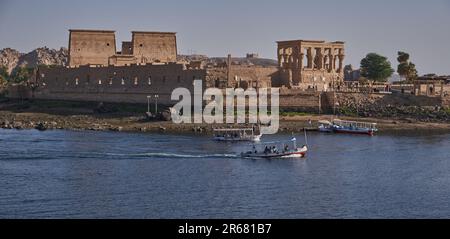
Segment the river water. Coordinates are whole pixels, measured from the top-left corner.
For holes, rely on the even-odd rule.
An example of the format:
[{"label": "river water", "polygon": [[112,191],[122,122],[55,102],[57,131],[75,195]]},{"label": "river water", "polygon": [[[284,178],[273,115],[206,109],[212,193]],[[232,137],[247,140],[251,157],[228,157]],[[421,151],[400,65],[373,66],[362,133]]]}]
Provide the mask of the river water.
[{"label": "river water", "polygon": [[[406,135],[382,134],[372,137],[312,133],[308,134],[309,153],[306,159],[262,160],[242,159],[234,155],[246,149],[242,144],[213,142],[208,136],[153,134],[114,132],[70,131],[0,130],[0,218],[334,218],[450,218],[450,135],[422,135],[418,133]],[[289,139],[290,135],[263,136],[263,141]],[[299,143],[303,143],[303,137],[299,135]]]}]

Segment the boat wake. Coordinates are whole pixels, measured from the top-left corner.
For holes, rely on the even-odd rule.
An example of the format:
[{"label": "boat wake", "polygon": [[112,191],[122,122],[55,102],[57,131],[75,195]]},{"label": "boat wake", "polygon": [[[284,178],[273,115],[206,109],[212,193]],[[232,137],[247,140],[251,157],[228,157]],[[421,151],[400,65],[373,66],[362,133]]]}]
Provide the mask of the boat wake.
[{"label": "boat wake", "polygon": [[106,155],[113,156],[131,157],[148,158],[235,158],[239,156],[235,154],[188,154],[168,153],[156,152],[152,152],[150,153],[126,154],[119,154],[109,153]]}]

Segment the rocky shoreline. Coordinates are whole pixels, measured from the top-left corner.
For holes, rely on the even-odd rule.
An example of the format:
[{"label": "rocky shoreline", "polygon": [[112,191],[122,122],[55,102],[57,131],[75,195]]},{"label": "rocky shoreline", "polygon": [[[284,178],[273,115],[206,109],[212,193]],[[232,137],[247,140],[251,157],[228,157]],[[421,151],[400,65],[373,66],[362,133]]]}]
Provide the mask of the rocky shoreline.
[{"label": "rocky shoreline", "polygon": [[[45,113],[40,113],[0,111],[0,128],[7,129],[15,129],[19,130],[24,129],[50,130],[54,129],[67,130],[113,131],[140,132],[194,133],[207,134],[211,134],[214,128],[221,127],[231,127],[234,125],[225,124],[217,125],[203,124],[175,124],[170,121],[150,121],[146,120],[145,116],[123,116],[101,115],[57,115]],[[450,123],[446,122],[424,122],[415,120],[410,118],[400,119],[359,118],[351,117],[340,117],[340,119],[376,122],[381,132],[416,131],[430,131],[446,133],[450,133]],[[303,116],[289,116],[281,117],[280,122],[279,132],[302,132],[305,128],[309,130],[314,130],[317,126],[319,120],[330,120],[334,116],[328,115],[307,115]],[[311,120],[312,124],[308,124]],[[237,127],[243,127],[242,125]]]},{"label": "rocky shoreline", "polygon": [[[211,134],[214,128],[223,127],[247,127],[242,125],[218,124],[176,124],[170,121],[148,120],[146,115],[141,112],[146,112],[146,105],[140,105],[100,104],[93,102],[36,101],[17,101],[4,99],[0,104],[0,128],[7,129],[26,129],[49,130],[55,129],[64,130],[118,131],[135,132],[188,133]],[[392,114],[396,117],[382,116],[353,116],[349,114],[341,114],[340,119],[378,123],[379,133],[404,131],[415,132],[425,132],[430,131],[440,133],[450,133],[450,121],[447,117],[449,112],[442,110],[416,108],[413,112],[418,112],[413,114]],[[279,132],[301,132],[305,129],[316,130],[320,120],[331,120],[336,117],[332,115],[319,115],[291,112],[293,114],[281,114]],[[431,111],[443,114],[429,115]],[[382,112],[391,111],[390,108]]]}]

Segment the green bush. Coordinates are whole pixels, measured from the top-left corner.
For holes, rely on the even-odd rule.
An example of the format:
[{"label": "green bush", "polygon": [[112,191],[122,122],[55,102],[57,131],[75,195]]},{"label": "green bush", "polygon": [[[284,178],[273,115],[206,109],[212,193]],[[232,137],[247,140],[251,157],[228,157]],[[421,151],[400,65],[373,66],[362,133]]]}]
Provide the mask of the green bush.
[{"label": "green bush", "polygon": [[19,83],[28,81],[32,76],[33,74],[34,68],[20,67],[17,69],[10,75],[9,80],[10,82]]},{"label": "green bush", "polygon": [[350,116],[357,116],[356,110],[352,108],[343,106],[339,108],[338,111],[341,115]]}]

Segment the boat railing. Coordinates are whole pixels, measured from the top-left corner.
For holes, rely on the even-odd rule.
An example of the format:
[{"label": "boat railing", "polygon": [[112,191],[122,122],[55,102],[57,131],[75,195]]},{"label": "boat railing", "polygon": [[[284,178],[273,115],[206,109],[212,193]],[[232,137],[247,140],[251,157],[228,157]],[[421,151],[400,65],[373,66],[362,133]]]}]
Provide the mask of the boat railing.
[{"label": "boat railing", "polygon": [[334,120],[333,123],[338,126],[344,127],[361,128],[376,129],[376,127],[377,123],[362,122],[352,121]]}]

